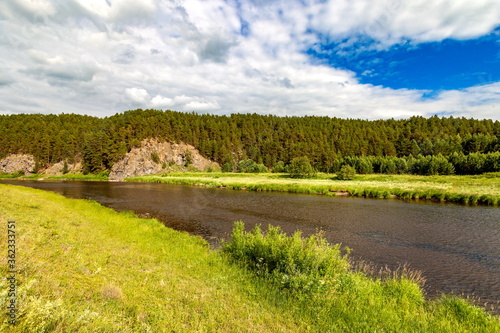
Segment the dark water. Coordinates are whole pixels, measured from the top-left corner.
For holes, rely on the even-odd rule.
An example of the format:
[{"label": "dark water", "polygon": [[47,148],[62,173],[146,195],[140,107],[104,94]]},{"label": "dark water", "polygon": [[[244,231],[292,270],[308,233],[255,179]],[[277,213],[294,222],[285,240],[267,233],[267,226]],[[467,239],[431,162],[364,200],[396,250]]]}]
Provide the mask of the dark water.
[{"label": "dark water", "polygon": [[137,213],[157,218],[170,227],[202,236],[214,245],[219,238],[228,238],[234,221],[243,220],[249,229],[256,224],[281,226],[287,233],[300,229],[306,236],[322,229],[329,242],[344,244],[352,249],[352,256],[393,268],[406,263],[413,269],[422,271],[426,281],[425,287],[430,296],[443,292],[467,295],[480,298],[480,304],[488,303],[495,306],[495,312],[499,312],[500,306],[500,208],[481,206],[464,206],[449,204],[407,202],[395,200],[348,198],[336,198],[307,195],[235,191],[163,184],[135,183],[22,181],[11,183],[57,192],[68,197],[91,199],[117,210],[132,210]]}]

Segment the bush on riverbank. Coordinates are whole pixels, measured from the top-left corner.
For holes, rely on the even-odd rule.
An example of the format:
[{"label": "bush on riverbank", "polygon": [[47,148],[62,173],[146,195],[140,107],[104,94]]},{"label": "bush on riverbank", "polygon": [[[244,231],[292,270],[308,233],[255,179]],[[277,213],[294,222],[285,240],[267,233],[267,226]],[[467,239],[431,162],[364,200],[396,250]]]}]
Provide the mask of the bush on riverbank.
[{"label": "bush on riverbank", "polygon": [[299,293],[313,293],[323,291],[331,288],[340,275],[346,273],[349,266],[347,256],[341,256],[340,245],[330,246],[321,234],[313,235],[308,238],[301,238],[301,232],[297,231],[292,237],[288,237],[279,227],[268,226],[267,234],[263,234],[258,225],[249,233],[245,232],[243,222],[237,222],[233,230],[231,242],[225,243],[221,251],[226,254],[234,261],[253,271],[257,276],[261,276],[277,287]]},{"label": "bush on riverbank", "polygon": [[[245,233],[240,224],[235,230],[236,239],[226,244],[226,252],[211,251],[204,240],[167,228],[155,220],[139,218],[129,212],[118,213],[91,201],[68,199],[54,193],[0,184],[2,221],[16,220],[17,257],[16,262],[18,324],[14,327],[8,324],[5,312],[0,317],[0,331],[19,332],[358,332],[499,332],[500,320],[462,300],[446,297],[434,302],[424,300],[421,289],[410,277],[403,275],[381,278],[371,278],[362,271],[349,269],[337,246],[330,246],[318,236],[302,240],[299,234],[289,238],[276,228],[265,234],[261,232]],[[282,279],[290,274],[301,283],[284,288],[277,280],[266,278],[273,275]],[[7,291],[7,280],[0,280],[0,303],[5,307],[10,300]],[[318,278],[325,281],[325,287],[310,290],[304,287],[309,280],[324,286]],[[259,257],[269,263],[265,270],[258,269]],[[0,233],[0,244],[7,244],[7,232]],[[0,265],[0,275],[7,276],[7,265]],[[228,261],[229,253],[241,253],[232,259]]]}]

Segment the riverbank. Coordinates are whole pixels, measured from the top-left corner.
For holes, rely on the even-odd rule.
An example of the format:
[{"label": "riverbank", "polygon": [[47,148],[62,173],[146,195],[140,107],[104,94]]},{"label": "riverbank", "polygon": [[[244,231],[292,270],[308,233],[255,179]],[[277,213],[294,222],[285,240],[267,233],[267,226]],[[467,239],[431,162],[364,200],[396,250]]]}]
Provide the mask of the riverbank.
[{"label": "riverbank", "polygon": [[[445,332],[495,332],[500,330],[500,320],[456,298],[445,297],[432,301],[425,300],[416,275],[403,273],[379,275],[364,269],[353,269],[343,255],[336,258],[335,265],[325,265],[321,255],[328,253],[322,241],[298,241],[298,236],[288,238],[276,231],[274,238],[238,232],[239,240],[223,252],[210,250],[205,240],[167,228],[155,220],[139,218],[130,213],[118,213],[91,201],[68,199],[54,193],[8,185],[0,185],[0,210],[5,232],[0,234],[1,244],[8,244],[7,221],[15,221],[16,271],[17,288],[16,299],[18,325],[14,327],[8,325],[8,318],[3,312],[1,329],[16,332],[30,331],[157,332],[349,332],[372,331]],[[279,268],[290,264],[289,258],[310,258],[297,267],[300,274],[292,276],[274,273],[269,268],[273,259],[257,255],[254,267],[249,260],[262,249],[269,253],[280,247],[281,259],[273,262]],[[7,305],[11,298],[7,293],[7,280],[2,278],[2,304]],[[9,269],[3,264],[0,269],[2,276],[6,276]],[[310,270],[306,262],[317,264],[319,269]],[[303,292],[310,286],[319,287],[310,292]],[[326,272],[323,277],[314,275],[317,271]]]},{"label": "riverbank", "polygon": [[47,175],[39,174],[25,175],[17,173],[9,174],[0,174],[0,180],[59,180],[66,181],[64,180],[85,181],[108,181],[109,172],[105,172],[98,174],[85,174],[77,173],[70,173],[62,175]]},{"label": "riverbank", "polygon": [[275,174],[271,173],[261,174],[226,173],[168,173],[161,176],[156,175],[128,178],[127,181],[152,182],[193,185],[240,190],[289,192],[338,196],[353,196],[373,198],[393,198],[413,200],[427,200],[468,204],[483,204],[495,206],[500,205],[500,173],[465,176],[429,176],[407,175],[382,175],[378,174],[362,175],[356,175],[352,181],[337,180],[332,174],[320,174],[312,179],[301,179],[291,178],[286,174]]},{"label": "riverbank", "polygon": [[[385,175],[379,174],[357,175],[351,180],[338,180],[335,175],[319,173],[313,178],[292,178],[287,174],[265,173],[177,172],[171,172],[160,175],[139,176],[125,179],[126,181],[141,182],[152,182],[189,185],[238,190],[269,191],[340,196],[351,196],[371,198],[390,198],[406,200],[425,200],[439,202],[449,202],[461,204],[480,204],[494,206],[500,205],[500,173],[487,173],[479,175],[446,175],[430,176],[408,175]],[[73,181],[108,181],[108,172],[99,174],[70,174],[55,176],[32,175],[28,176],[13,174],[0,174],[0,179],[11,180],[50,180]]]}]

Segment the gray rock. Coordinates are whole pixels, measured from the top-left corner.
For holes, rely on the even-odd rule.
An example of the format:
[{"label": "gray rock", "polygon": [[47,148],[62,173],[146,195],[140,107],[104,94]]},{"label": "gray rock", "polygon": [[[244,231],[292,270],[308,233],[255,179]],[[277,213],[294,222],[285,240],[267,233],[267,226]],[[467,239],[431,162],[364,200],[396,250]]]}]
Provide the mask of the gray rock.
[{"label": "gray rock", "polygon": [[134,148],[122,159],[114,164],[109,176],[110,180],[121,180],[131,177],[155,174],[163,170],[163,165],[185,165],[189,158],[190,162],[190,166],[203,171],[215,163],[200,155],[199,151],[192,146],[184,143],[159,142],[155,139],[148,139],[143,141],[140,148]]},{"label": "gray rock", "polygon": [[9,173],[13,173],[22,170],[26,174],[31,174],[34,172],[35,164],[35,160],[32,155],[24,154],[15,154],[7,156],[6,158],[0,160],[0,172]]}]

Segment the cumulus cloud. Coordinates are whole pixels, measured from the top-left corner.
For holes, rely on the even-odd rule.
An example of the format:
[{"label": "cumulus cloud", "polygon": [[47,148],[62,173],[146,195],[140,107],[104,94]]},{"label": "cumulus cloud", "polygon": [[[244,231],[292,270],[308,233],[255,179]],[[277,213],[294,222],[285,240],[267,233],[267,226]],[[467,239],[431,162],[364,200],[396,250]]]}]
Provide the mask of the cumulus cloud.
[{"label": "cumulus cloud", "polygon": [[500,24],[500,6],[497,0],[479,0],[475,1],[459,0],[415,0],[411,1],[395,0],[376,1],[366,0],[336,0],[328,1],[326,5],[315,5],[313,11],[312,26],[320,32],[327,33],[334,38],[345,38],[357,34],[370,37],[385,47],[406,41],[414,43],[441,41],[447,38],[464,39],[475,38],[489,33]]},{"label": "cumulus cloud", "polygon": [[[186,1],[148,0],[12,0],[0,3],[0,108],[2,113],[82,113],[105,116],[135,108],[153,108],[228,114],[237,112],[288,115],[319,115],[371,119],[447,113],[482,118],[500,119],[498,107],[500,100],[498,83],[489,83],[459,91],[444,91],[429,99],[423,98],[425,91],[401,89],[397,90],[360,83],[355,73],[313,62],[304,51],[325,39],[344,42],[345,47],[368,39],[363,48],[386,48],[398,43],[416,44],[448,38],[467,39],[489,34],[500,22],[498,1],[428,0],[405,1],[401,0],[257,1],[190,0]],[[368,71],[362,75],[374,75]]]},{"label": "cumulus cloud", "polygon": [[132,102],[142,105],[144,105],[148,103],[151,98],[147,91],[145,89],[139,88],[127,88],[125,91],[126,94]]}]

